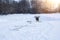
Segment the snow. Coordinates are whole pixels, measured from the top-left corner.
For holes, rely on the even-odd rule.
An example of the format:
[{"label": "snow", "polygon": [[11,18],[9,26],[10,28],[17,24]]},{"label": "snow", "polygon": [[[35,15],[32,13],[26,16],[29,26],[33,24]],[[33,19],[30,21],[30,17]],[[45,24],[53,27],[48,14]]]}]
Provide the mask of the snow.
[{"label": "snow", "polygon": [[[15,14],[11,15],[8,15],[0,16],[0,40],[60,40],[60,14]],[[40,18],[40,20],[38,23],[35,19],[35,16],[40,16],[39,20]]]}]

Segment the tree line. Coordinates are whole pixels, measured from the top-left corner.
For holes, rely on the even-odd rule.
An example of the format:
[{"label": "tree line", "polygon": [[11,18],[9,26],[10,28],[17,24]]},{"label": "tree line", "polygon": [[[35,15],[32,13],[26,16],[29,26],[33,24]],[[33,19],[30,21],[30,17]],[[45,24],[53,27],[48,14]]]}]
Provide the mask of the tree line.
[{"label": "tree line", "polygon": [[60,6],[59,4],[59,8],[54,10],[55,11],[50,11],[46,10],[49,8],[44,7],[45,2],[42,7],[41,3],[42,4],[43,3],[36,0],[32,0],[31,2],[32,8],[30,8],[29,2],[25,0],[22,0],[18,2],[14,1],[13,2],[9,2],[9,0],[4,1],[0,0],[0,14],[10,14],[21,13],[25,13],[23,14],[28,13],[33,13],[31,14],[41,13],[46,13],[50,12],[48,13],[56,12],[60,12]]},{"label": "tree line", "polygon": [[7,14],[11,13],[9,14],[18,13],[32,13],[33,9],[34,8],[30,8],[29,2],[25,0],[22,0],[18,2],[14,1],[11,3],[10,4],[8,0],[5,1],[7,2],[3,2],[0,0],[0,14]]}]

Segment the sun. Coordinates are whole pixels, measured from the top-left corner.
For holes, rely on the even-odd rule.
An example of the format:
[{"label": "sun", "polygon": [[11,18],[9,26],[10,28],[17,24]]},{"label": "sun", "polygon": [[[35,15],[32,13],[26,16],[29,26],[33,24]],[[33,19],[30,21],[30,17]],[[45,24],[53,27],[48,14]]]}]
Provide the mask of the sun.
[{"label": "sun", "polygon": [[[59,7],[60,4],[60,0],[41,0],[44,3],[42,4],[44,7],[46,7],[48,10],[54,10]],[[43,4],[44,4],[44,5]]]},{"label": "sun", "polygon": [[36,5],[38,9],[38,10],[42,10],[51,11],[59,11],[60,7],[60,0],[37,0],[37,5]]},{"label": "sun", "polygon": [[57,8],[59,6],[60,2],[60,0],[47,0],[48,4],[49,2],[52,8]]},{"label": "sun", "polygon": [[60,0],[49,0],[47,1],[53,4],[57,4],[57,6],[60,2]]},{"label": "sun", "polygon": [[49,2],[58,3],[59,3],[60,0],[48,0]]}]

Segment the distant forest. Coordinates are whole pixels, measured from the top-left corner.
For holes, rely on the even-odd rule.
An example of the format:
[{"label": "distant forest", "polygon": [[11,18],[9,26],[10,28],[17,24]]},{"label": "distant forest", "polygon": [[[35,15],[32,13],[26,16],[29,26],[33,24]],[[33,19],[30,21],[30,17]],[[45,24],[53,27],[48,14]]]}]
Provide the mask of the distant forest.
[{"label": "distant forest", "polygon": [[[32,14],[44,12],[43,13],[51,12],[50,11],[46,10],[46,8],[41,8],[42,6],[41,7],[41,2],[39,2],[32,0],[31,2],[32,8],[30,8],[29,2],[25,0],[22,0],[18,2],[14,1],[13,2],[9,2],[9,0],[4,1],[0,0],[0,14],[7,14],[20,13],[32,13]],[[58,10],[56,10],[52,11],[52,12],[56,12]]]},{"label": "distant forest", "polygon": [[19,2],[14,1],[10,3],[8,2],[10,1],[6,0],[6,2],[5,2],[1,0],[0,1],[0,14],[6,14],[11,13],[9,14],[18,13],[31,13],[32,11],[32,9],[31,9],[29,4],[28,1],[24,0],[22,0]]}]

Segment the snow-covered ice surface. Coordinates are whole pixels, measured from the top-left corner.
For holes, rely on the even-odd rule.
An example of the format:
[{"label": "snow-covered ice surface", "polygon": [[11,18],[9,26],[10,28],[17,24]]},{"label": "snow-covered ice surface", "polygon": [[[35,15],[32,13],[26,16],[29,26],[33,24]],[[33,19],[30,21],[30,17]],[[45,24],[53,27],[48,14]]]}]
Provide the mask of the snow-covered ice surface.
[{"label": "snow-covered ice surface", "polygon": [[[60,40],[60,14],[15,14],[11,15],[8,15],[0,16],[0,40]],[[39,20],[40,18],[40,20],[41,21],[37,22],[36,23],[35,16],[40,16]]]}]

